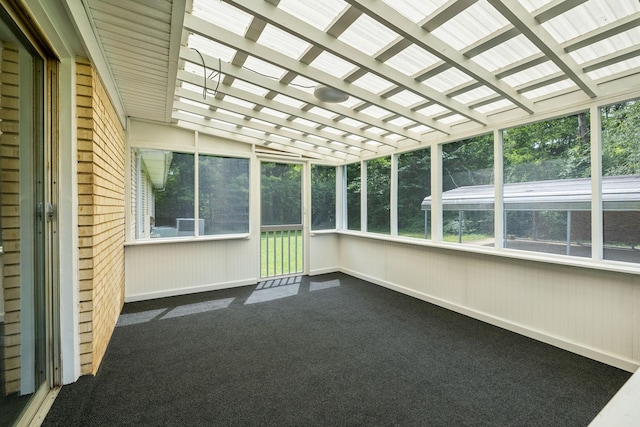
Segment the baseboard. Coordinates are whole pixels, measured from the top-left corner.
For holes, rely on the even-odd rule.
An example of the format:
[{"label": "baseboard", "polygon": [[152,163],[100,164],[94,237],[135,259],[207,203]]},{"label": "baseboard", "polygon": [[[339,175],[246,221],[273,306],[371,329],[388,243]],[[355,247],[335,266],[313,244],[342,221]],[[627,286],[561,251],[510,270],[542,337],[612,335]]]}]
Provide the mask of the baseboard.
[{"label": "baseboard", "polygon": [[520,324],[463,306],[415,290],[347,269],[341,268],[341,272],[416,298],[487,323],[557,347],[571,352],[633,373],[640,368],[640,362],[578,343]]},{"label": "baseboard", "polygon": [[190,294],[211,291],[250,285],[256,284],[260,279],[255,278],[237,281],[227,282],[190,287],[182,288],[176,288],[168,290],[153,292],[133,294],[125,295],[125,302],[132,302],[148,300],[174,296]]},{"label": "baseboard", "polygon": [[338,272],[340,271],[339,267],[329,267],[327,268],[317,269],[309,271],[309,276],[314,276]]}]

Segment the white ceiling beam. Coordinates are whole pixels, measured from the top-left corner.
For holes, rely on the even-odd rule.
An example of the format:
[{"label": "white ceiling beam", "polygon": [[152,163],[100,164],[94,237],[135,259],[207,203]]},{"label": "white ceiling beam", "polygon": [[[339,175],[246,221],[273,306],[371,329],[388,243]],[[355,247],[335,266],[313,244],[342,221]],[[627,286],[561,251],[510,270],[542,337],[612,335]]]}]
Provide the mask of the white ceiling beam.
[{"label": "white ceiling beam", "polygon": [[[350,158],[345,159],[319,155],[315,153],[309,153],[305,150],[283,145],[283,144],[274,141],[252,137],[238,132],[228,131],[223,129],[213,128],[199,124],[198,120],[193,121],[181,120],[174,120],[177,126],[181,128],[196,131],[200,133],[244,143],[254,146],[256,152],[260,152],[261,147],[266,151],[261,152],[267,154],[273,150],[272,156],[291,156],[302,159],[307,158],[314,160],[321,161],[322,164],[341,165],[347,162]],[[352,160],[358,159],[354,157]]]},{"label": "white ceiling beam", "polygon": [[[316,132],[306,132],[314,129],[284,120],[280,119],[276,126],[270,126],[266,124],[249,121],[224,112],[227,111],[242,115],[246,114],[246,108],[212,98],[207,98],[207,100],[198,100],[198,102],[223,109],[226,111],[215,111],[178,101],[174,103],[174,109],[185,111],[195,114],[201,115],[207,118],[227,122],[235,125],[254,129],[263,132],[281,136],[281,137],[293,140],[299,140],[315,146],[322,147],[347,154],[357,154],[362,150],[359,145],[365,145],[358,142],[352,141],[342,141],[346,138],[333,134],[329,135],[333,137],[329,141],[325,141],[309,138],[305,135],[315,135],[321,138],[327,138],[327,136],[321,135]],[[182,89],[178,89],[176,95],[188,99],[196,98],[196,93]],[[264,122],[277,124],[272,120],[265,120],[260,116],[255,118]],[[377,149],[373,147],[368,147],[367,150],[377,154]],[[337,141],[345,145],[333,144],[331,141]],[[358,148],[352,151],[351,147]]]},{"label": "white ceiling beam", "polygon": [[[448,103],[447,108],[453,109],[472,120],[482,123],[486,123],[486,118],[462,104],[452,103],[440,93],[422,85],[406,75],[339,40],[292,16],[280,9],[262,1],[248,0],[223,0],[246,12],[258,17],[268,23],[334,55],[359,67],[356,77],[370,72],[397,85],[402,86],[411,91],[440,103]],[[438,130],[445,131],[437,121],[432,121],[424,116],[408,115],[398,112],[406,117]],[[372,104],[382,106],[379,101],[368,100]],[[356,78],[343,80],[353,82]]]},{"label": "white ceiling beam", "polygon": [[636,45],[612,53],[581,64],[580,65],[585,73],[591,72],[626,60],[640,56],[640,46]]},{"label": "white ceiling beam", "polygon": [[425,31],[431,32],[463,11],[478,1],[479,0],[450,0],[444,4],[430,14],[424,21],[419,24]]},{"label": "white ceiling beam", "polygon": [[[486,118],[470,109],[464,104],[453,102],[442,94],[423,85],[408,76],[353,47],[331,36],[267,3],[253,0],[223,0],[246,12],[259,17],[275,27],[288,32],[313,45],[318,46],[342,59],[360,67],[359,73],[370,72],[380,77],[417,94],[432,100],[472,120],[485,124]],[[437,129],[437,122],[432,123],[424,123],[425,118],[407,117],[417,121],[422,120],[423,124]]]},{"label": "white ceiling beam", "polygon": [[367,14],[374,19],[447,63],[472,77],[503,96],[511,102],[530,114],[534,112],[533,104],[497,78],[491,73],[466,57],[462,53],[448,45],[422,28],[416,26],[409,20],[389,6],[381,2],[369,0],[344,0],[347,2]]},{"label": "white ceiling beam", "polygon": [[[366,90],[345,82],[342,80],[289,57],[272,49],[263,46],[192,15],[186,14],[185,19],[185,29],[201,35],[238,50],[246,52],[255,57],[282,68],[287,69],[322,84],[336,88],[352,95],[357,98],[397,113],[449,135],[450,127],[418,114],[398,104],[377,96]],[[319,106],[324,107],[325,103],[315,101]],[[286,90],[281,92],[286,94]]]},{"label": "white ceiling beam", "polygon": [[589,77],[583,73],[580,67],[575,61],[535,19],[517,0],[488,0],[491,5],[495,8],[545,55],[552,61],[588,96],[592,98],[596,97],[597,87]]},{"label": "white ceiling beam", "polygon": [[539,23],[543,23],[548,21],[584,3],[589,0],[553,0],[533,12],[535,20]]},{"label": "white ceiling beam", "polygon": [[[318,103],[318,100],[312,94],[280,82],[278,80],[269,78],[258,74],[238,66],[222,62],[222,72],[225,77],[230,76],[253,84],[273,92],[280,93],[310,105],[315,104],[322,108],[332,112],[339,116],[349,117],[357,121],[395,133],[410,139],[415,139],[416,135],[398,126],[389,124],[364,113],[359,113],[338,103]],[[181,59],[200,65],[202,65],[200,56],[192,49],[186,48],[182,48],[180,54]],[[208,69],[218,69],[211,64],[218,64],[218,58],[213,58],[205,54],[202,54]],[[337,123],[330,125],[337,128]]]},{"label": "white ceiling beam", "polygon": [[[238,89],[232,86],[221,84],[218,88],[218,92],[255,104],[260,107],[265,107],[273,109],[289,115],[293,117],[298,117],[326,126],[332,127],[342,131],[348,133],[378,142],[384,145],[397,146],[395,142],[383,140],[379,135],[371,132],[367,132],[357,127],[344,124],[322,116],[270,99]],[[178,74],[178,80],[201,86],[203,77],[190,72],[180,71]],[[269,121],[266,117],[272,117],[267,115],[262,115],[258,118],[256,114],[251,115],[262,120]],[[416,137],[410,138],[417,141],[419,138],[416,134]],[[260,111],[255,108],[256,113]],[[194,99],[196,102],[201,100]],[[209,81],[214,85],[213,81]]]},{"label": "white ceiling beam", "polygon": [[336,160],[344,162],[349,156],[336,152],[328,154],[320,154],[305,148],[296,147],[294,142],[286,142],[278,138],[273,138],[268,134],[257,136],[247,128],[226,122],[215,122],[202,117],[197,117],[187,113],[178,111],[173,111],[172,118],[177,121],[186,122],[199,126],[199,130],[214,135],[218,134],[227,138],[236,139],[233,135],[239,135],[243,137],[242,142],[252,143],[257,145],[272,146],[276,144],[284,150],[297,154],[318,159],[331,159],[335,162]]},{"label": "white ceiling beam", "polygon": [[569,40],[562,44],[563,47],[566,52],[571,52],[580,49],[584,47],[598,42],[634,28],[640,26],[640,11],[615,21],[595,29],[582,35]]}]

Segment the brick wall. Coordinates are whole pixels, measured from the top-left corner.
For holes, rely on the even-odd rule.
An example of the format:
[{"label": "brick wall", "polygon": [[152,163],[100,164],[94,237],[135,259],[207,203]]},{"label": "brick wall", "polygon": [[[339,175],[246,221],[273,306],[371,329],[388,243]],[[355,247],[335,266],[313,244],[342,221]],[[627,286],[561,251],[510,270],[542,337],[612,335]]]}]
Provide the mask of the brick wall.
[{"label": "brick wall", "polygon": [[20,391],[21,321],[20,313],[21,299],[20,287],[21,281],[20,270],[20,200],[19,165],[20,161],[19,138],[19,63],[19,56],[16,47],[8,43],[2,43],[1,48],[0,72],[1,77],[0,86],[0,197],[1,202],[0,219],[2,226],[2,288],[5,312],[3,338],[4,346],[2,350],[4,371],[0,376],[3,380],[2,393],[8,394]]},{"label": "brick wall", "polygon": [[124,301],[124,294],[125,188],[125,144],[124,131],[111,104],[99,77],[89,62],[79,59],[76,64],[78,138],[79,248],[81,373],[86,374],[95,374],[102,359]]}]

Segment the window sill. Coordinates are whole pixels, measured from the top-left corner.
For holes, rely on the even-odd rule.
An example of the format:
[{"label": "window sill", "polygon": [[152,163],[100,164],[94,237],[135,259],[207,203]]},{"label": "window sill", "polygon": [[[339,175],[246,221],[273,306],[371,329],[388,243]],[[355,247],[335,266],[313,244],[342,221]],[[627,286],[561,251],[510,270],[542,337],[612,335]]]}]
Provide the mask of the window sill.
[{"label": "window sill", "polygon": [[420,246],[456,251],[460,251],[521,260],[585,268],[622,273],[640,275],[640,264],[627,263],[618,261],[602,260],[597,261],[590,258],[583,258],[565,255],[555,255],[511,249],[475,246],[474,245],[433,241],[407,237],[386,235],[366,232],[360,232],[345,230],[336,230],[335,233],[342,235]]},{"label": "window sill", "polygon": [[180,237],[158,238],[141,239],[125,242],[125,246],[138,246],[162,244],[168,244],[191,243],[197,242],[218,241],[249,239],[250,233],[242,233],[240,234],[229,234],[215,235],[197,236],[199,237],[192,236]]}]

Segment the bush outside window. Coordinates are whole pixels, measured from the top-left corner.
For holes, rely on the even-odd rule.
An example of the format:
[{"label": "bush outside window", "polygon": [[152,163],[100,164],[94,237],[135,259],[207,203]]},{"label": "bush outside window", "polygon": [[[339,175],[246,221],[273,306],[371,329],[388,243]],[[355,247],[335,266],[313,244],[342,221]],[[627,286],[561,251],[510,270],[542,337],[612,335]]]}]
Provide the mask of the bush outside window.
[{"label": "bush outside window", "polygon": [[390,193],[391,161],[390,157],[381,157],[366,162],[367,168],[367,231],[377,233],[386,234],[390,234]]},{"label": "bush outside window", "polygon": [[332,166],[325,166],[315,164],[311,166],[311,195],[312,199],[311,206],[311,230],[327,230],[336,228],[336,168]]}]

